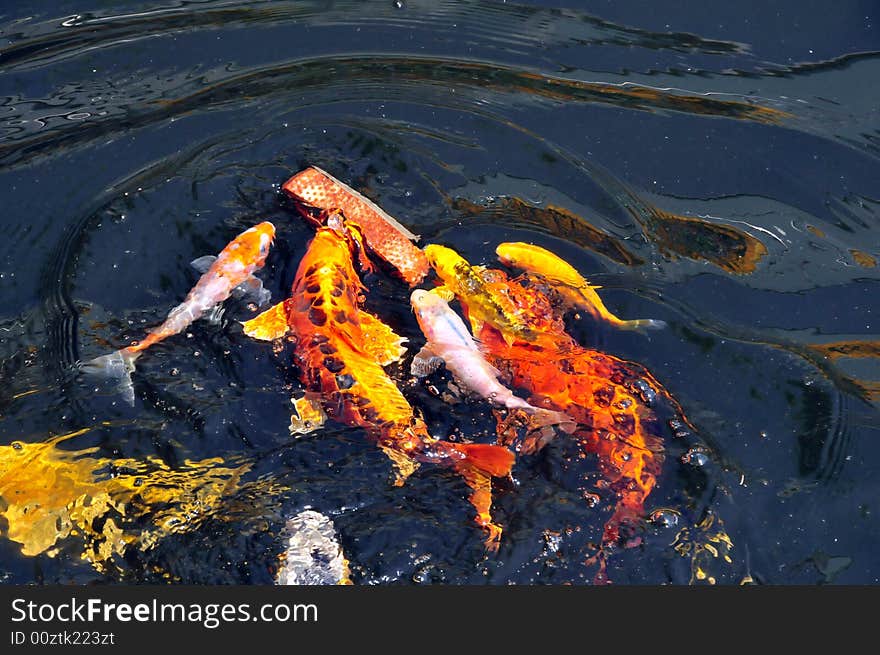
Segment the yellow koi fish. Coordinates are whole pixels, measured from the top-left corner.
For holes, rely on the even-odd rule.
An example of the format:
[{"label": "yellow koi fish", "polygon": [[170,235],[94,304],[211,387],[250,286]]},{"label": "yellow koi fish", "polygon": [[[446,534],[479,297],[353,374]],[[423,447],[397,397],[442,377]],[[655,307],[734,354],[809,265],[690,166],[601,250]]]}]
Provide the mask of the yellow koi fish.
[{"label": "yellow koi fish", "polygon": [[500,290],[494,289],[492,283],[482,277],[480,269],[473,267],[452,249],[441,245],[431,244],[425,247],[424,252],[433,269],[443,282],[443,287],[434,291],[451,300],[456,295],[467,307],[468,315],[474,334],[479,334],[483,324],[487,323],[497,328],[508,342],[518,339],[530,342],[536,339],[537,333],[511,300]]},{"label": "yellow koi fish", "polygon": [[496,253],[501,261],[508,266],[522,269],[532,274],[540,275],[557,291],[568,304],[586,311],[597,320],[603,320],[617,328],[642,332],[651,329],[659,329],[667,326],[664,321],[652,319],[622,320],[607,309],[596,291],[599,287],[591,285],[567,262],[551,252],[538,246],[519,242],[501,243],[496,249]]}]

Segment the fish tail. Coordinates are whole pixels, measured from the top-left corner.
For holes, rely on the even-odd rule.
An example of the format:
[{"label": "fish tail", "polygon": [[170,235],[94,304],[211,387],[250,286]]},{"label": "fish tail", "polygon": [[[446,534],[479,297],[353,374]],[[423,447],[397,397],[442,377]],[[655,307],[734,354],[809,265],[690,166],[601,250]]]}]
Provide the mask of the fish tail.
[{"label": "fish tail", "polygon": [[135,369],[135,361],[141,355],[140,351],[133,352],[128,349],[121,349],[80,364],[79,369],[86,374],[117,380],[119,391],[130,405],[134,405],[134,392],[131,374]]},{"label": "fish tail", "polygon": [[642,334],[647,334],[649,331],[663,329],[667,327],[667,323],[665,321],[654,319],[640,319],[636,320],[626,320],[615,324],[620,329],[636,331]]},{"label": "fish tail", "polygon": [[472,467],[492,477],[504,477],[511,472],[515,460],[513,452],[501,446],[486,444],[450,444],[451,448],[465,457],[459,464]]}]

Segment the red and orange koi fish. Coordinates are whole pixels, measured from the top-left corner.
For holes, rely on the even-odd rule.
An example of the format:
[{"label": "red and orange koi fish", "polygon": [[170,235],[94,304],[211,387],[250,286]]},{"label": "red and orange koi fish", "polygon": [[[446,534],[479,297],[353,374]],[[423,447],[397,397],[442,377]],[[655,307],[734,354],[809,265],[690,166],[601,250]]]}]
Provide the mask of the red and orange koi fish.
[{"label": "red and orange koi fish", "polygon": [[[605,576],[604,547],[622,541],[627,545],[635,545],[646,500],[656,485],[664,459],[661,428],[654,412],[642,396],[652,394],[672,400],[649,373],[637,365],[582,346],[566,333],[562,317],[565,307],[557,308],[542,288],[545,279],[533,279],[531,284],[509,279],[501,270],[473,268],[458,256],[437,249],[428,255],[448,289],[452,289],[471,319],[482,351],[507,385],[527,390],[530,405],[564,412],[578,424],[573,436],[585,454],[597,455],[603,478],[600,491],[614,497],[615,511],[605,526],[598,562],[600,566],[597,582]],[[523,453],[537,452],[552,436],[543,430],[530,432],[519,446]],[[512,438],[505,424],[499,424],[499,436],[504,443]],[[443,266],[453,260],[458,266]],[[593,492],[584,488],[585,495]]]},{"label": "red and orange koi fish", "polygon": [[429,271],[429,264],[423,252],[412,243],[419,238],[370,200],[319,168],[311,166],[293,176],[282,186],[283,190],[297,202],[301,212],[308,218],[315,220],[307,211],[306,206],[318,209],[322,218],[335,212],[341,212],[345,217],[347,225],[358,227],[371,250],[396,269],[402,278],[411,286],[419,284]]},{"label": "red and orange koi fish", "polygon": [[275,226],[269,222],[262,222],[238,235],[216,256],[205,256],[193,261],[192,265],[203,274],[182,303],[175,307],[160,326],[150,331],[146,338],[129,346],[81,364],[80,369],[87,373],[103,375],[120,380],[120,389],[129,404],[134,403],[134,394],[130,375],[134,371],[136,359],[150,346],[182,331],[199,318],[215,309],[235,292],[253,296],[261,305],[267,301],[269,295],[253,272],[263,267],[275,234]]},{"label": "red and orange koi fish", "polygon": [[290,423],[294,433],[320,422],[322,414],[347,425],[362,427],[392,461],[400,484],[423,462],[450,465],[462,475],[473,490],[471,501],[478,511],[477,522],[489,532],[489,547],[496,546],[502,530],[491,520],[491,477],[508,475],[513,465],[513,452],[496,445],[451,443],[435,439],[382,367],[402,357],[401,339],[386,325],[360,308],[365,290],[353,266],[353,250],[358,244],[357,228],[343,225],[338,216],[333,216],[326,226],[319,227],[299,266],[292,286],[290,298],[243,324],[245,332],[255,338],[271,341],[289,334],[296,340],[294,359],[307,390],[306,397],[294,402],[298,413]]}]

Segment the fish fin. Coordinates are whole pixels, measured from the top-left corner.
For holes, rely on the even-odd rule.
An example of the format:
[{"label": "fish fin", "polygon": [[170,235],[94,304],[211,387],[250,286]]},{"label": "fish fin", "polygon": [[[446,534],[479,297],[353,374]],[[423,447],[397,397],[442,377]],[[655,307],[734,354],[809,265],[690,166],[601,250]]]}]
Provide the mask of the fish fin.
[{"label": "fish fin", "polygon": [[577,428],[577,422],[567,414],[563,412],[542,408],[537,408],[531,413],[529,422],[531,428],[541,428],[551,426],[556,426],[562,431],[568,434],[572,434]]},{"label": "fish fin", "polygon": [[484,321],[471,312],[467,312],[466,318],[467,318],[471,326],[471,332],[475,337],[481,333]]},{"label": "fish fin", "polygon": [[502,528],[492,520],[491,512],[492,496],[492,487],[491,476],[475,469],[461,468],[459,472],[471,490],[469,501],[476,511],[475,522],[487,532],[485,544],[487,550],[493,552],[498,550],[502,533]]},{"label": "fish fin", "polygon": [[403,345],[407,339],[398,335],[386,324],[374,316],[364,311],[359,311],[358,316],[361,329],[365,337],[363,348],[381,367],[400,360],[406,353],[407,348]]},{"label": "fish fin", "polygon": [[284,302],[280,302],[252,319],[241,323],[241,324],[246,335],[255,339],[269,341],[281,338],[289,332]]},{"label": "fish fin", "polygon": [[261,279],[253,275],[251,275],[241,283],[232,289],[232,294],[238,298],[249,298],[259,306],[262,307],[269,303],[271,299],[271,293],[265,288]]},{"label": "fish fin", "polygon": [[449,303],[455,299],[455,294],[447,285],[442,285],[430,290],[430,292],[436,295]]},{"label": "fish fin", "polygon": [[222,304],[217,304],[208,310],[204,315],[205,320],[211,325],[218,325],[221,323],[222,317],[224,313],[224,308]]},{"label": "fish fin", "polygon": [[646,336],[649,331],[662,329],[668,327],[665,321],[654,319],[639,319],[637,320],[627,320],[611,323],[621,329],[635,331]]},{"label": "fish fin", "polygon": [[361,228],[358,224],[350,222],[343,223],[348,228],[348,233],[356,246],[356,252],[360,269],[363,274],[374,272],[375,268],[373,264],[367,255],[366,250],[365,239]]},{"label": "fish fin", "polygon": [[195,270],[202,274],[208,271],[218,257],[214,255],[206,255],[193,260],[190,264]]},{"label": "fish fin", "polygon": [[595,291],[598,287],[589,284],[578,290],[571,289],[571,297],[566,296],[576,306],[586,311],[598,320],[602,320],[619,329],[635,331],[645,335],[650,331],[666,328],[667,324],[663,320],[649,319],[623,320],[607,309]]},{"label": "fish fin", "polygon": [[469,444],[449,443],[449,447],[465,456],[455,464],[458,468],[472,468],[492,477],[506,477],[511,472],[515,459],[514,453],[501,446],[490,444]]},{"label": "fish fin", "polygon": [[86,374],[118,380],[118,390],[122,395],[127,404],[134,406],[134,392],[131,374],[135,369],[135,361],[140,356],[140,352],[131,352],[125,348],[93,359],[79,365],[79,370]]},{"label": "fish fin", "polygon": [[416,354],[411,363],[410,370],[411,375],[421,378],[429,375],[438,369],[445,361],[435,353],[428,343]]},{"label": "fish fin", "polygon": [[294,412],[291,416],[289,430],[291,434],[295,436],[304,435],[314,431],[323,426],[326,421],[327,417],[319,401],[319,396],[308,393],[300,398],[292,398],[291,401],[294,407]]},{"label": "fish fin", "polygon": [[515,335],[513,335],[503,330],[498,331],[504,341],[508,346],[512,346],[516,339]]},{"label": "fish fin", "polygon": [[415,461],[408,455],[396,449],[380,443],[380,448],[391,460],[393,465],[395,478],[394,479],[394,486],[402,486],[410,475],[418,469],[419,463]]},{"label": "fish fin", "polygon": [[515,460],[513,452],[501,446],[486,444],[448,444],[455,450],[464,455],[464,459],[457,461],[455,467],[471,489],[470,501],[477,513],[475,520],[487,533],[486,546],[489,551],[497,551],[503,529],[493,521],[491,514],[492,493],[491,478],[509,475]]}]

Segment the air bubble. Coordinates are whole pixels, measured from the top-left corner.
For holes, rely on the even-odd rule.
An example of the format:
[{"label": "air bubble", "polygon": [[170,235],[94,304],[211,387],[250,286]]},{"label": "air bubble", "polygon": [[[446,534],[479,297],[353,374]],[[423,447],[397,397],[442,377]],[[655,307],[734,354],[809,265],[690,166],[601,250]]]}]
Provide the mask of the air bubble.
[{"label": "air bubble", "polygon": [[670,528],[676,526],[679,521],[679,513],[671,509],[662,508],[652,512],[649,518],[650,522],[659,527],[666,528]]},{"label": "air bubble", "polygon": [[633,382],[633,386],[639,393],[643,401],[649,405],[652,405],[656,399],[657,392],[644,380],[640,379]]},{"label": "air bubble", "polygon": [[583,495],[588,507],[592,508],[597,506],[601,500],[599,495],[594,493],[588,492],[584,492]]},{"label": "air bubble", "polygon": [[682,456],[681,460],[683,463],[692,465],[696,467],[701,467],[706,465],[709,461],[708,455],[700,450],[696,449],[691,449]]}]

